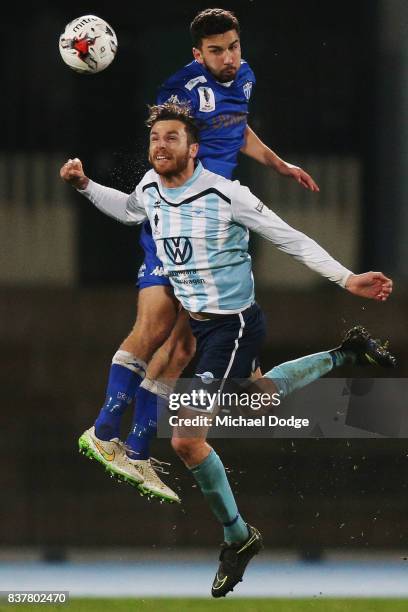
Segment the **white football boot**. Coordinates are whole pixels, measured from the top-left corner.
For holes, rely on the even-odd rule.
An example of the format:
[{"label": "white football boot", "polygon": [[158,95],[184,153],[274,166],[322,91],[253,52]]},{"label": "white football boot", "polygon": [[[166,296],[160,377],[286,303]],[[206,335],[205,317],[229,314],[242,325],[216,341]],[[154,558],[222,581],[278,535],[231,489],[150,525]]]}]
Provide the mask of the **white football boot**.
[{"label": "white football boot", "polygon": [[143,483],[144,479],[142,472],[139,466],[131,463],[126,455],[124,444],[118,438],[114,438],[109,441],[105,441],[98,438],[95,434],[95,427],[93,426],[81,435],[78,441],[79,447],[79,451],[91,459],[95,459],[102,464],[110,475],[137,487]]},{"label": "white football boot", "polygon": [[143,475],[143,483],[138,486],[140,492],[143,494],[160,498],[160,499],[169,503],[180,503],[181,501],[178,495],[163,482],[159,477],[156,470],[164,473],[168,473],[163,469],[163,465],[169,465],[151,457],[146,460],[136,460],[126,457],[129,463]]}]

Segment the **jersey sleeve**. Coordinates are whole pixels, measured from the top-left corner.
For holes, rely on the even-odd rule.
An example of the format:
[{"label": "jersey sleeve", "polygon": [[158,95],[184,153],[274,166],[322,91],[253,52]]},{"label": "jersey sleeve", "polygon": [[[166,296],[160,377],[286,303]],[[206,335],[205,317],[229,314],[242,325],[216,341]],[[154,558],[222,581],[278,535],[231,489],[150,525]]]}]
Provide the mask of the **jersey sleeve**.
[{"label": "jersey sleeve", "polygon": [[233,220],[245,226],[270,241],[280,250],[290,255],[295,259],[326,278],[344,287],[348,278],[353,273],[343,266],[318,244],[312,239],[303,233],[293,228],[266,206],[246,187],[240,185],[236,180],[232,192],[231,204]]},{"label": "jersey sleeve", "polygon": [[129,225],[133,225],[141,223],[148,217],[143,204],[140,183],[130,195],[115,189],[101,185],[90,180],[86,189],[77,191],[89,199],[100,211],[122,223]]}]

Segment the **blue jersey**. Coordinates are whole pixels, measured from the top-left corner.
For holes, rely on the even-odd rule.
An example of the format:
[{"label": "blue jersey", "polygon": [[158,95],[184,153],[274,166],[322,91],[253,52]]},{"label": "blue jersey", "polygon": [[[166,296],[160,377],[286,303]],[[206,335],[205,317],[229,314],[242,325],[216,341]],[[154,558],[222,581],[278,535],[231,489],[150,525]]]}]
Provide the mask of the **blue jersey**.
[{"label": "blue jersey", "polygon": [[178,103],[186,102],[190,105],[192,112],[200,127],[200,147],[198,156],[204,167],[209,170],[226,178],[230,178],[237,164],[238,154],[244,143],[245,130],[247,125],[248,105],[255,79],[254,73],[245,61],[241,61],[241,66],[232,82],[228,83],[219,83],[205,67],[195,60],[174,74],[161,86],[158,96],[157,102],[161,104],[168,101]]}]

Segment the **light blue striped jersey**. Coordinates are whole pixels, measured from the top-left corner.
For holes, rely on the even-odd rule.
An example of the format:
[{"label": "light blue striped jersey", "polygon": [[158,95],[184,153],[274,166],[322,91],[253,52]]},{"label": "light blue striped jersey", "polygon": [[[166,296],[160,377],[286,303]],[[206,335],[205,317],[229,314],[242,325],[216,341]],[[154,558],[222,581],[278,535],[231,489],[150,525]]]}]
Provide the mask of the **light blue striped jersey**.
[{"label": "light blue striped jersey", "polygon": [[232,313],[241,311],[254,301],[254,283],[252,273],[251,258],[248,252],[249,233],[247,228],[233,220],[233,203],[237,190],[249,205],[255,207],[259,200],[252,195],[247,188],[206,170],[199,162],[193,176],[180,188],[167,189],[162,185],[159,175],[153,170],[149,171],[137,187],[135,193],[137,197],[129,202],[128,209],[129,218],[136,217],[145,209],[152,228],[152,234],[157,246],[157,253],[174,288],[175,294],[185,309],[194,312]]},{"label": "light blue striped jersey", "polygon": [[254,285],[250,255],[248,251],[249,229],[268,239],[280,250],[290,255],[313,270],[344,287],[351,272],[334,259],[312,239],[290,226],[265,205],[238,181],[232,181],[207,170],[199,162],[191,178],[182,187],[169,189],[163,186],[160,176],[153,169],[148,172],[130,195],[90,181],[86,189],[80,191],[104,213],[126,224],[138,224],[149,218],[158,254],[174,288],[175,294],[185,309],[192,312],[233,313],[242,311],[254,302]]}]

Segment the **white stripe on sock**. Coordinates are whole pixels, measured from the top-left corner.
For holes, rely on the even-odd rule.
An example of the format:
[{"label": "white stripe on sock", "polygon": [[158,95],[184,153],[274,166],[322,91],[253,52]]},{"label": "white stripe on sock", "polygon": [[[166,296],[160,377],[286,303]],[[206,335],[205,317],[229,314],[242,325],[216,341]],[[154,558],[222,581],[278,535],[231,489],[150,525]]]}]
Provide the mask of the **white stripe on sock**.
[{"label": "white stripe on sock", "polygon": [[144,378],[140,386],[141,387],[162,398],[168,400],[169,396],[172,391],[171,387],[159,381],[152,380],[148,378]]},{"label": "white stripe on sock", "polygon": [[113,357],[112,364],[119,365],[128,369],[135,373],[144,378],[146,374],[147,366],[146,362],[140,359],[131,353],[123,350],[118,350]]}]

